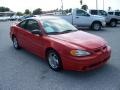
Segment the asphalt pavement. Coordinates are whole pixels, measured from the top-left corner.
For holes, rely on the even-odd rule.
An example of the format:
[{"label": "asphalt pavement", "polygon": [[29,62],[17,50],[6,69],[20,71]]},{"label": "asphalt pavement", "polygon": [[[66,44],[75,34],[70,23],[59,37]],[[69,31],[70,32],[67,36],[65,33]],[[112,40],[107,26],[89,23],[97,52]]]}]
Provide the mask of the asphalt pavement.
[{"label": "asphalt pavement", "polygon": [[14,23],[9,21],[7,22],[0,22],[0,90],[120,90],[120,26],[113,28],[107,27],[99,31],[87,30],[89,29],[84,30],[84,31],[98,35],[104,38],[112,48],[112,54],[111,58],[107,64],[100,68],[92,71],[87,72],[83,72],[69,71],[56,72],[50,69],[45,61],[41,60],[39,57],[32,54],[23,49],[19,50],[19,51],[14,49],[11,42],[9,34],[10,29],[10,25]]}]

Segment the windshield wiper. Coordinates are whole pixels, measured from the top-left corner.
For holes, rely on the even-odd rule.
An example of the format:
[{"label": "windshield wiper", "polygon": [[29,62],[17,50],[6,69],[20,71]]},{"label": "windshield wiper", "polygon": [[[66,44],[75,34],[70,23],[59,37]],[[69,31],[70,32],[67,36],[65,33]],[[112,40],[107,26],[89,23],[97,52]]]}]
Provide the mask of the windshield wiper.
[{"label": "windshield wiper", "polygon": [[67,33],[77,31],[79,30],[66,30],[61,32],[62,33]]},{"label": "windshield wiper", "polygon": [[51,35],[54,34],[61,34],[61,32],[48,32],[50,33],[46,33]]},{"label": "windshield wiper", "polygon": [[52,32],[46,33],[50,35],[55,34],[53,35],[58,34],[62,34],[72,32],[79,31],[77,30],[64,30],[66,31],[58,32]]}]

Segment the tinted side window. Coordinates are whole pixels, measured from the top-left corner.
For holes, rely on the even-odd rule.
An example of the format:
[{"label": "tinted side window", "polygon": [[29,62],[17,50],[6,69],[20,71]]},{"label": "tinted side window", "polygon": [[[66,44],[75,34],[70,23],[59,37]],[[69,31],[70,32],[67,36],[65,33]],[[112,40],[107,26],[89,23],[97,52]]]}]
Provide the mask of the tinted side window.
[{"label": "tinted side window", "polygon": [[99,12],[100,15],[107,16],[107,13],[105,11],[101,10]]},{"label": "tinted side window", "polygon": [[98,13],[98,11],[96,10],[92,10],[89,12],[93,15],[97,15]]},{"label": "tinted side window", "polygon": [[79,10],[77,10],[76,13],[77,16],[87,16],[88,15],[85,11]]},{"label": "tinted side window", "polygon": [[28,20],[26,29],[30,31],[38,29],[40,29],[38,22],[34,20]]},{"label": "tinted side window", "polygon": [[113,15],[113,12],[108,12],[109,15]]},{"label": "tinted side window", "polygon": [[28,21],[25,20],[21,22],[18,26],[25,29],[26,27],[26,22]]},{"label": "tinted side window", "polygon": [[120,12],[115,12],[116,17],[117,16],[120,16]]}]

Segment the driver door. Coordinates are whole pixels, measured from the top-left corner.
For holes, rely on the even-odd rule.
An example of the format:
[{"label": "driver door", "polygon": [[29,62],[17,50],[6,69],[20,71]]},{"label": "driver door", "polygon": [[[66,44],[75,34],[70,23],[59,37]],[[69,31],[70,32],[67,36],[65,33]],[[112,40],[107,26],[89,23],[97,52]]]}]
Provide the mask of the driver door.
[{"label": "driver door", "polygon": [[86,12],[82,10],[78,10],[80,9],[76,10],[76,15],[73,19],[74,24],[78,26],[87,26],[91,24],[91,20],[90,15]]},{"label": "driver door", "polygon": [[44,41],[42,36],[33,34],[32,33],[33,30],[40,30],[39,22],[35,20],[31,19],[28,20],[25,30],[26,28],[26,32],[24,32],[24,36],[25,40],[24,43],[27,49],[31,52],[37,55],[42,56],[43,56],[43,54],[44,42],[43,44]]}]

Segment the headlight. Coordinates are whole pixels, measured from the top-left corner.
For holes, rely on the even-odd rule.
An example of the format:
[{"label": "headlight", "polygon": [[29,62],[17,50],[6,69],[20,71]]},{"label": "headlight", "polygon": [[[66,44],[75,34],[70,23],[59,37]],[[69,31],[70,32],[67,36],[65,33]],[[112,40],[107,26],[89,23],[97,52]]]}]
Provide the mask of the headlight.
[{"label": "headlight", "polygon": [[71,50],[70,53],[72,56],[86,56],[90,55],[90,53],[86,51],[82,50]]}]

